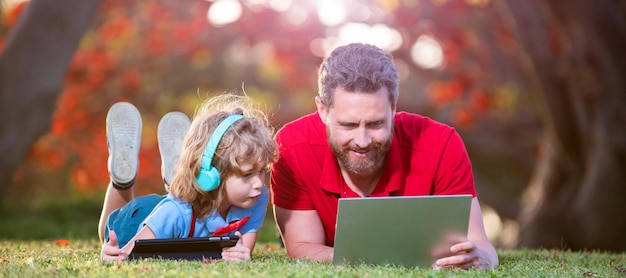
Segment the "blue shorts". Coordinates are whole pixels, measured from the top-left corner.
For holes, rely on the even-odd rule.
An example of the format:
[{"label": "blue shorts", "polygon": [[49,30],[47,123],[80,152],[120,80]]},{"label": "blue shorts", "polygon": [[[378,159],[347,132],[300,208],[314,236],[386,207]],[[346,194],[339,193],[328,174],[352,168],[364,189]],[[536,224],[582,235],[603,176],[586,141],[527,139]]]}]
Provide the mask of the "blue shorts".
[{"label": "blue shorts", "polygon": [[120,248],[126,245],[137,233],[141,224],[152,211],[158,203],[166,197],[165,195],[151,194],[135,198],[121,208],[115,210],[109,215],[106,228],[104,232],[105,242],[109,242],[109,231],[114,230],[117,236],[119,245]]}]

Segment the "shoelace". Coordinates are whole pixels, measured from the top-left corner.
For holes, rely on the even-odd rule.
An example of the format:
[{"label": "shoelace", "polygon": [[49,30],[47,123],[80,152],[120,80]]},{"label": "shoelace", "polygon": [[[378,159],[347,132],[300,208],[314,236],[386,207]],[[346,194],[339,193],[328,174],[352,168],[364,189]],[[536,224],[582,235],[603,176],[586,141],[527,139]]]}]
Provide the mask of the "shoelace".
[{"label": "shoelace", "polygon": [[231,221],[227,226],[218,229],[211,235],[214,236],[220,236],[237,230],[247,222],[250,218],[250,215],[246,217],[238,220]]}]

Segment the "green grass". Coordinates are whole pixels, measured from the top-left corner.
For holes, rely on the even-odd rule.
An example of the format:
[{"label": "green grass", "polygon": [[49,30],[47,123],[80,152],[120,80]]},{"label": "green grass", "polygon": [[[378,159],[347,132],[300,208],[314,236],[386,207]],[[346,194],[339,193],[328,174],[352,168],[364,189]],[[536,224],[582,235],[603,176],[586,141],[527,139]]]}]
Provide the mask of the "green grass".
[{"label": "green grass", "polygon": [[[260,276],[279,277],[626,277],[626,253],[616,254],[597,252],[574,252],[562,250],[498,250],[501,265],[489,271],[471,270],[467,271],[453,270],[439,270],[382,266],[335,266],[325,263],[289,259],[276,240],[276,231],[271,216],[267,217],[251,262],[241,263],[215,262],[211,263],[156,260],[117,262],[103,262],[99,259],[100,245],[97,239],[96,227],[101,207],[101,197],[88,198],[77,196],[70,196],[61,200],[40,200],[17,204],[4,204],[0,206],[0,277],[188,277],[256,277]],[[69,240],[69,245],[57,244],[58,239]]]},{"label": "green grass", "polygon": [[400,267],[359,265],[350,267],[329,265],[331,264],[289,259],[281,248],[274,244],[259,244],[254,252],[252,262],[234,263],[217,262],[211,263],[158,260],[129,261],[125,262],[102,262],[99,258],[100,245],[96,239],[71,241],[69,246],[57,246],[54,240],[40,240],[26,241],[20,240],[0,241],[0,277],[76,276],[81,277],[137,276],[142,277],[205,277],[209,276],[232,277],[256,277],[260,276],[281,277],[457,277],[626,277],[626,254],[620,254],[573,252],[546,250],[499,250],[501,265],[495,269],[486,271],[474,270],[464,271],[452,270],[413,269]]}]

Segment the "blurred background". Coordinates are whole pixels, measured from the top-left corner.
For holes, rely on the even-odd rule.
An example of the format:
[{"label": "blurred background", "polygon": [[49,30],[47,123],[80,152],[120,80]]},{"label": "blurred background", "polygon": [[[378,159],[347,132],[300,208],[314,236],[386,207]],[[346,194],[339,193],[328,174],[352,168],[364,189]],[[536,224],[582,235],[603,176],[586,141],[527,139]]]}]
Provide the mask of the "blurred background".
[{"label": "blurred background", "polygon": [[[473,167],[488,234],[498,248],[536,247],[617,251],[626,251],[626,104],[626,2],[617,0],[540,1],[490,0],[165,0],[136,1],[106,0],[2,0],[0,35],[0,154],[1,239],[96,236],[96,224],[108,179],[105,119],[108,108],[117,101],[131,101],[141,111],[144,123],[139,173],[135,188],[137,194],[163,193],[156,130],[160,117],[174,109],[192,116],[197,105],[210,96],[226,91],[245,92],[270,114],[275,128],[315,110],[317,66],[334,47],[356,41],[377,45],[393,55],[401,76],[399,110],[422,114],[455,127],[464,139]],[[23,233],[43,220],[46,227]],[[270,213],[265,226],[273,226]]]}]

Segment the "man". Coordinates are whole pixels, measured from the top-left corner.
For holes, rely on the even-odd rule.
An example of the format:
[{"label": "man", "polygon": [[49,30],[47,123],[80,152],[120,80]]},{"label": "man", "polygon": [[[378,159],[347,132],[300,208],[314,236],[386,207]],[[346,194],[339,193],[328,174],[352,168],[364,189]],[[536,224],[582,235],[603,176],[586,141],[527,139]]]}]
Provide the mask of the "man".
[{"label": "man", "polygon": [[350,44],[335,49],[319,68],[319,95],[315,99],[317,111],[285,125],[275,136],[280,152],[280,160],[272,166],[270,177],[275,216],[289,257],[332,262],[338,198],[359,197],[467,194],[473,194],[467,237],[454,242],[446,253],[439,255],[434,263],[435,268],[455,267],[464,269],[473,268],[487,269],[498,265],[497,255],[485,232],[469,159],[461,138],[453,128],[419,115],[396,111],[398,96],[398,73],[391,56],[375,46],[360,44]]}]

